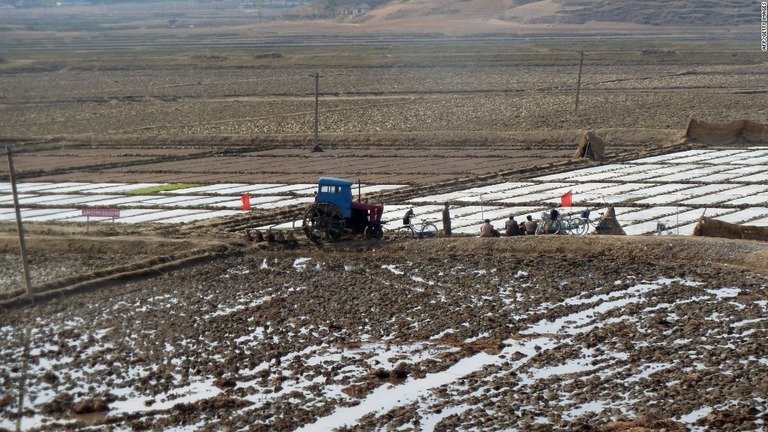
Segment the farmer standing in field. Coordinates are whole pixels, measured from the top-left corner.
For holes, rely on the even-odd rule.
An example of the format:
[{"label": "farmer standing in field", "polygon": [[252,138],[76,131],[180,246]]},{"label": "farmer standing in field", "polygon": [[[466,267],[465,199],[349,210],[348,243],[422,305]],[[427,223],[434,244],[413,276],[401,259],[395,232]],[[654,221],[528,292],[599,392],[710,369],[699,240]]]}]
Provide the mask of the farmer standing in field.
[{"label": "farmer standing in field", "polygon": [[444,234],[446,236],[451,236],[451,223],[449,207],[451,203],[447,202],[444,204],[444,208],[442,212],[442,219]]}]

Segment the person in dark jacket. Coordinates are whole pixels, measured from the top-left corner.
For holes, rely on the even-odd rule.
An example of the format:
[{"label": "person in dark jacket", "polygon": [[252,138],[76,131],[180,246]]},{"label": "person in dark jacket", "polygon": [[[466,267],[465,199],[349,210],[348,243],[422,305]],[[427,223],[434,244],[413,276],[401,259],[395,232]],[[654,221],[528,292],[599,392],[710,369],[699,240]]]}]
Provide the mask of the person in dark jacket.
[{"label": "person in dark jacket", "polygon": [[513,215],[510,215],[508,219],[505,224],[505,234],[508,236],[515,236],[519,235],[524,234],[521,230],[519,224],[515,220]]},{"label": "person in dark jacket", "polygon": [[442,212],[442,219],[444,234],[446,236],[451,236],[451,218],[449,209],[450,205],[447,201],[444,205],[444,208]]},{"label": "person in dark jacket", "polygon": [[536,231],[538,224],[536,221],[534,221],[531,215],[529,215],[525,218],[527,218],[526,222],[524,223],[525,227],[525,234],[528,235],[532,235],[536,233]]},{"label": "person in dark jacket", "polygon": [[413,210],[411,207],[405,214],[403,218],[403,225],[406,226],[410,225],[411,223],[411,219],[413,218],[414,214]]}]

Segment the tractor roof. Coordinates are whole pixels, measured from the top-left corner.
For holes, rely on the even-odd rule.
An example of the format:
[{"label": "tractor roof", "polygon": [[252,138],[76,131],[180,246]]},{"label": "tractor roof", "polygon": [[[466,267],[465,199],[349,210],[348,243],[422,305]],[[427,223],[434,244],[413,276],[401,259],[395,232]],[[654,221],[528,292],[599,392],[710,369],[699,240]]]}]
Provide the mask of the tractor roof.
[{"label": "tractor roof", "polygon": [[354,182],[349,180],[331,177],[320,177],[319,184],[323,185],[342,186],[351,186]]}]

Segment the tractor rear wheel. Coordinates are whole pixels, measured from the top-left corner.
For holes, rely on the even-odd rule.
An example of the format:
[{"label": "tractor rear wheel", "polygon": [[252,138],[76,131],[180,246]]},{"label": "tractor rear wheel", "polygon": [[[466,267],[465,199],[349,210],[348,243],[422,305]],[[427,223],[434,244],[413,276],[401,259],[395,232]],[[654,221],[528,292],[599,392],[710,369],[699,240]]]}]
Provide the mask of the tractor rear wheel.
[{"label": "tractor rear wheel", "polygon": [[379,224],[373,224],[366,227],[365,232],[365,238],[370,239],[379,239],[383,238],[383,227]]},{"label": "tractor rear wheel", "polygon": [[345,225],[345,221],[340,209],[332,203],[314,203],[306,210],[304,218],[302,228],[308,238],[313,242],[318,243],[324,239],[330,242],[334,242],[339,240],[344,230]]}]

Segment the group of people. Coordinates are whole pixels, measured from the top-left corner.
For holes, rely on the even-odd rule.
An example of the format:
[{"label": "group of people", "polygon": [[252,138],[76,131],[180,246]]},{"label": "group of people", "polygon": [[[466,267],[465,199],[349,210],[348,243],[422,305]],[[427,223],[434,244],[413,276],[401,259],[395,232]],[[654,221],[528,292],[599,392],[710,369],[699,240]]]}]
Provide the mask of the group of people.
[{"label": "group of people", "polygon": [[[504,233],[507,236],[530,235],[535,235],[538,223],[529,214],[524,221],[519,222],[515,221],[514,216],[511,214],[505,224]],[[489,219],[485,219],[480,228],[480,237],[499,237],[503,234],[493,227]],[[446,202],[442,213],[443,231],[445,236],[451,236],[451,226],[450,203]],[[403,225],[410,225],[412,219],[414,215],[413,209],[409,209],[405,214],[403,218]]]},{"label": "group of people", "polygon": [[[530,235],[534,235],[538,226],[538,222],[534,220],[531,215],[528,215],[525,220],[518,223],[515,219],[513,215],[510,215],[508,220],[505,223],[504,234],[507,236]],[[480,237],[498,237],[503,234],[493,227],[489,219],[485,219],[480,228]]]}]

